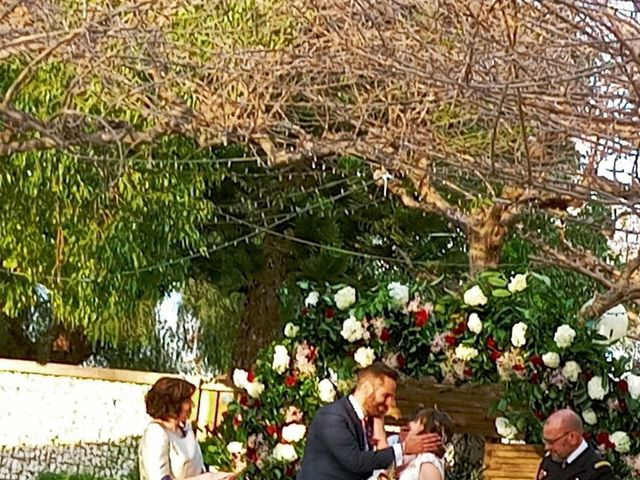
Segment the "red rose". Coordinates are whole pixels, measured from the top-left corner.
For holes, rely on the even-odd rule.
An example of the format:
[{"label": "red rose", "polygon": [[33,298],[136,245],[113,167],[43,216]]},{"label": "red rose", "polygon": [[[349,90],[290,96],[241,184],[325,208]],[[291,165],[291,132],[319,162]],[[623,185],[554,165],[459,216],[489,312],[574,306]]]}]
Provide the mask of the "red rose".
[{"label": "red rose", "polygon": [[311,345],[309,347],[309,351],[307,355],[307,359],[310,361],[313,361],[316,357],[316,347]]},{"label": "red rose", "polygon": [[609,439],[609,436],[607,432],[601,432],[597,434],[595,438],[598,445],[603,445],[607,446],[611,443]]},{"label": "red rose", "polygon": [[534,413],[534,415],[537,419],[542,420],[544,419],[544,414],[543,412],[539,410],[535,410]]},{"label": "red rose", "polygon": [[240,415],[235,415],[233,418],[233,426],[237,428],[242,423],[242,419]]},{"label": "red rose", "polygon": [[251,448],[247,448],[246,453],[246,457],[248,462],[251,463],[255,463],[257,462],[259,458],[255,449]]},{"label": "red rose", "polygon": [[296,470],[295,464],[289,464],[286,468],[285,472],[285,476],[290,478],[295,476]]},{"label": "red rose", "polygon": [[246,407],[247,406],[249,402],[249,398],[248,395],[244,394],[242,394],[239,399],[239,404]]},{"label": "red rose", "polygon": [[463,370],[463,374],[467,377],[472,377],[473,373],[472,369],[468,367]]},{"label": "red rose", "polygon": [[628,409],[625,399],[619,399],[618,402],[618,407],[621,412],[626,412]]},{"label": "red rose", "polygon": [[495,363],[496,362],[498,361],[501,355],[502,354],[498,351],[492,351],[490,354],[490,360]]},{"label": "red rose", "polygon": [[461,322],[452,330],[452,333],[456,335],[460,335],[464,333],[465,332],[467,327],[466,324],[467,323]]},{"label": "red rose", "polygon": [[301,317],[302,316],[307,316],[307,315],[309,311],[307,307],[305,307],[300,310]]},{"label": "red rose", "polygon": [[248,373],[247,377],[247,381],[250,383],[254,381],[255,377],[255,373],[251,369]]},{"label": "red rose", "polygon": [[453,346],[457,344],[457,339],[455,336],[451,334],[446,334],[448,335],[445,335],[444,339],[447,344]]},{"label": "red rose", "polygon": [[419,328],[422,328],[428,321],[429,317],[429,313],[426,309],[421,309],[416,312],[415,313],[415,326]]},{"label": "red rose", "polygon": [[285,378],[284,383],[287,387],[293,387],[295,386],[297,382],[297,378],[295,374],[290,374]]},{"label": "red rose", "polygon": [[402,354],[398,354],[396,357],[396,361],[399,367],[399,368],[403,368],[406,364],[406,361],[403,355]]},{"label": "red rose", "polygon": [[278,433],[279,430],[277,425],[267,425],[266,430],[266,431],[269,436],[275,437],[279,434]]},{"label": "red rose", "polygon": [[335,312],[333,309],[329,308],[327,309],[326,309],[324,314],[326,318],[330,319],[334,317],[335,316]]},{"label": "red rose", "polygon": [[530,360],[531,364],[537,367],[541,367],[545,364],[544,363],[542,359],[541,356],[537,355],[533,355],[535,356],[530,357]]},{"label": "red rose", "polygon": [[522,364],[514,364],[512,367],[513,370],[517,372],[522,372],[526,369],[525,368]]},{"label": "red rose", "polygon": [[537,372],[533,372],[530,378],[531,383],[534,384],[538,384],[540,383],[540,379],[538,374]]},{"label": "red rose", "polygon": [[387,342],[390,338],[390,333],[388,329],[387,328],[383,328],[381,332],[380,331],[379,340],[382,342]]},{"label": "red rose", "polygon": [[620,393],[624,395],[628,394],[629,390],[628,384],[626,380],[622,379],[624,380],[617,381],[616,386]]},{"label": "red rose", "polygon": [[492,337],[488,337],[486,341],[486,345],[488,348],[493,350],[496,349],[497,345],[495,341]]}]

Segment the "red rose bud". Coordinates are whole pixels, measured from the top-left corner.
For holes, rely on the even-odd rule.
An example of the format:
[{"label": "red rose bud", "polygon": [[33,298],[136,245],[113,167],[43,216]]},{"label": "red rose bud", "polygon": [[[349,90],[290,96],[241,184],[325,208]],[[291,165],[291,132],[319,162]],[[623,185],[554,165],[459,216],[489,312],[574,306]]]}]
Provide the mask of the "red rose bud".
[{"label": "red rose bud", "polygon": [[461,321],[452,331],[452,333],[456,335],[460,335],[464,333],[466,330],[466,323],[462,322]]},{"label": "red rose bud", "polygon": [[307,316],[309,311],[307,307],[303,307],[305,308],[302,308],[300,312],[301,316]]},{"label": "red rose bud", "polygon": [[501,356],[501,353],[498,351],[492,351],[490,354],[490,360],[495,363],[496,362],[498,361]]},{"label": "red rose bud", "polygon": [[616,386],[619,392],[624,395],[628,394],[629,390],[628,384],[626,380],[622,379],[624,380],[617,381]]},{"label": "red rose bud", "polygon": [[514,364],[512,367],[513,370],[517,372],[522,372],[526,369],[525,368],[522,364]]},{"label": "red rose bud", "polygon": [[534,416],[539,420],[543,420],[544,418],[544,414],[543,412],[539,410],[535,410],[534,412]]},{"label": "red rose bud", "polygon": [[530,378],[531,383],[534,384],[538,384],[540,383],[540,379],[538,374],[537,372],[533,372]]},{"label": "red rose bud", "polygon": [[313,361],[316,357],[316,347],[314,346],[309,346],[309,353],[307,354],[307,358],[309,361]]},{"label": "red rose bud", "polygon": [[429,313],[426,309],[421,309],[416,312],[415,313],[415,326],[419,328],[421,328],[425,325],[427,324],[429,317]]},{"label": "red rose bud", "polygon": [[488,337],[486,341],[486,346],[490,349],[496,349],[497,345],[495,341],[492,337]]},{"label": "red rose bud", "polygon": [[255,374],[252,369],[248,373],[247,377],[247,381],[251,383],[252,382],[253,382],[255,378]]},{"label": "red rose bud", "polygon": [[447,334],[444,338],[445,341],[448,345],[453,346],[457,344],[457,339],[455,336],[451,334]]},{"label": "red rose bud", "polygon": [[627,412],[628,408],[625,399],[619,399],[618,402],[618,407],[621,412]]},{"label": "red rose bud", "polygon": [[241,416],[237,415],[236,414],[233,418],[233,424],[235,428],[240,427],[238,426],[242,423],[242,419]]},{"label": "red rose bud", "polygon": [[383,328],[381,332],[380,331],[379,340],[382,342],[387,342],[390,338],[390,333],[388,329],[384,328]]},{"label": "red rose bud", "polygon": [[463,374],[467,377],[472,377],[473,373],[472,369],[468,367],[463,370]]},{"label": "red rose bud", "polygon": [[285,476],[291,478],[295,476],[296,470],[296,469],[294,464],[291,464],[287,466],[285,472]]},{"label": "red rose bud", "polygon": [[335,312],[333,309],[329,308],[327,309],[326,309],[324,314],[326,318],[330,319],[334,317],[335,316]]},{"label": "red rose bud", "polygon": [[277,425],[267,425],[266,430],[266,431],[269,436],[276,437],[278,434],[279,429],[278,429]]},{"label": "red rose bud", "polygon": [[403,355],[402,354],[398,354],[396,357],[396,361],[399,367],[399,368],[403,368],[406,364],[406,361]]},{"label": "red rose bud", "polygon": [[295,374],[290,374],[285,378],[284,383],[287,387],[293,387],[295,386],[297,382],[297,378]]},{"label": "red rose bud", "polygon": [[610,444],[609,437],[609,436],[607,432],[601,432],[596,435],[595,439],[597,444],[600,445],[604,445],[606,446],[609,442]]},{"label": "red rose bud", "polygon": [[239,404],[246,407],[247,406],[249,402],[249,398],[248,395],[244,394],[240,395]]},{"label": "red rose bud", "polygon": [[246,458],[249,463],[255,463],[257,462],[259,458],[255,449],[251,448],[247,448],[246,453]]},{"label": "red rose bud", "polygon": [[535,366],[537,367],[541,367],[545,364],[544,363],[541,356],[537,355],[533,355],[535,356],[530,357],[530,363]]}]

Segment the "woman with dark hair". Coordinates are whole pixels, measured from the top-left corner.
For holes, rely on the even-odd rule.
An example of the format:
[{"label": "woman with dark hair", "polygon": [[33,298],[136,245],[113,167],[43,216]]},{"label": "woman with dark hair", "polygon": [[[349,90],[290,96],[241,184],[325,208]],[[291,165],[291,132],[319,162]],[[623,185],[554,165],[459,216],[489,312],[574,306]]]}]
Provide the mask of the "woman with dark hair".
[{"label": "woman with dark hair", "polygon": [[206,472],[201,451],[194,432],[189,422],[193,404],[192,397],[196,389],[194,385],[180,378],[163,377],[156,382],[145,396],[146,411],[153,419],[147,427],[141,440],[139,454],[140,480],[232,480],[236,478],[235,474],[223,472]]}]

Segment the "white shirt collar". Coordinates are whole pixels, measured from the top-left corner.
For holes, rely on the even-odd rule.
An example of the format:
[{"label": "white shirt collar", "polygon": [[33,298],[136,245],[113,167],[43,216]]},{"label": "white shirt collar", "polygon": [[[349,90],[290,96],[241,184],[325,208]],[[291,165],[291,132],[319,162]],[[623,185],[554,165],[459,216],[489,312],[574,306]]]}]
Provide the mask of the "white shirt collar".
[{"label": "white shirt collar", "polygon": [[358,401],[354,396],[355,395],[349,395],[348,399],[353,407],[357,416],[361,421],[364,420],[365,416],[364,410]]},{"label": "white shirt collar", "polygon": [[573,462],[578,456],[588,448],[588,446],[587,442],[583,439],[580,445],[569,455],[566,460],[567,464],[569,464]]}]

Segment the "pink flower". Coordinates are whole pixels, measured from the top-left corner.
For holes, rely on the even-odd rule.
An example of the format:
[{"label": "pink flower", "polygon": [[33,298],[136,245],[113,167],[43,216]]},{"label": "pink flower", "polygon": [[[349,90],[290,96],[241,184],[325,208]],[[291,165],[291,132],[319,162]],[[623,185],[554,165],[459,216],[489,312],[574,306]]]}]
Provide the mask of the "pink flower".
[{"label": "pink flower", "polygon": [[447,344],[444,338],[448,335],[444,333],[436,333],[433,338],[430,346],[433,353],[440,353],[446,348]]}]

